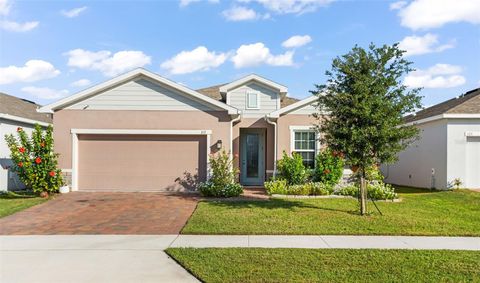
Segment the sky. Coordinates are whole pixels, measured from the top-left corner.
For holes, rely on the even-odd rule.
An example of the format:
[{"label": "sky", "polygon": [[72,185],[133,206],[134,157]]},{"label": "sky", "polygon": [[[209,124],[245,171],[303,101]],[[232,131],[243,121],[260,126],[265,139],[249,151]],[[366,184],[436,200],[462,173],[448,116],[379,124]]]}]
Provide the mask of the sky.
[{"label": "sky", "polygon": [[329,70],[333,58],[343,55],[356,45],[367,47],[372,42],[378,45],[399,43],[416,70],[405,77],[402,82],[409,87],[422,87],[423,105],[429,106],[454,97],[480,86],[480,0],[349,1],[321,0],[246,0],[224,1],[220,0],[142,1],[28,1],[0,0],[0,91],[43,104],[47,104],[102,82],[137,67],[142,67],[194,89],[230,82],[243,76],[254,73],[287,86],[291,97],[302,98],[308,97],[315,84],[323,84],[326,80],[325,71]]}]

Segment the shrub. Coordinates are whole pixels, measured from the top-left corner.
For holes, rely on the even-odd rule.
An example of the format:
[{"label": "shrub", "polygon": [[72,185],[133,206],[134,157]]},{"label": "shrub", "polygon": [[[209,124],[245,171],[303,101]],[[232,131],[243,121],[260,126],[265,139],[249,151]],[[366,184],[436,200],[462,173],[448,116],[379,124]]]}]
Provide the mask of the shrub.
[{"label": "shrub", "polygon": [[213,184],[214,183],[209,182],[205,182],[198,185],[199,190],[203,196],[210,197],[234,197],[238,196],[243,192],[243,188],[239,183],[235,183],[227,184],[222,187],[218,187]]},{"label": "shrub", "polygon": [[[398,195],[394,192],[394,188],[390,185],[382,182],[376,181],[367,184],[367,190],[368,198],[376,200],[392,200],[398,198]],[[359,193],[359,187],[356,185],[349,185],[351,186],[342,187],[335,191],[335,194],[347,196],[358,197]]]},{"label": "shrub", "polygon": [[397,194],[394,192],[394,188],[389,184],[386,184],[382,182],[375,181],[367,185],[367,193],[369,198],[373,199],[392,200],[398,198]]},{"label": "shrub", "polygon": [[243,193],[243,188],[237,181],[238,169],[233,167],[233,161],[224,150],[216,155],[210,155],[210,164],[211,174],[210,178],[207,182],[201,183],[198,186],[199,191],[203,196],[212,197],[233,197],[238,196]]},{"label": "shrub", "polygon": [[58,154],[54,153],[53,146],[54,142],[52,137],[53,129],[51,125],[44,131],[40,125],[36,124],[30,138],[20,126],[17,130],[17,137],[14,137],[13,134],[5,135],[6,142],[11,152],[11,158],[14,163],[13,171],[16,172],[22,182],[29,188],[33,190],[37,194],[57,192],[59,187],[63,185],[63,180],[61,170],[57,167],[58,161],[57,162]]},{"label": "shrub", "polygon": [[343,174],[343,169],[344,165],[343,154],[334,152],[328,148],[321,151],[316,157],[316,162],[314,172],[314,181],[320,182],[334,186],[338,183],[341,178]]},{"label": "shrub", "polygon": [[303,184],[293,185],[288,186],[287,190],[287,194],[290,195],[310,195],[310,191],[311,187],[307,182],[307,184]]},{"label": "shrub", "polygon": [[310,194],[313,195],[328,195],[332,194],[334,189],[332,185],[319,182],[311,182],[313,183],[309,183],[311,187],[310,190]]},{"label": "shrub", "polygon": [[264,183],[264,186],[266,190],[269,195],[276,194],[287,194],[287,184],[286,180],[279,179],[270,181]]},{"label": "shrub", "polygon": [[277,166],[278,176],[281,179],[285,179],[289,185],[295,185],[302,184],[306,181],[308,177],[308,173],[303,163],[301,155],[294,153],[289,157],[284,150],[282,159],[277,162]]},{"label": "shrub", "polygon": [[349,186],[342,187],[338,189],[334,192],[337,195],[350,196],[354,197],[358,197],[359,192],[359,188],[355,185],[347,185]]}]

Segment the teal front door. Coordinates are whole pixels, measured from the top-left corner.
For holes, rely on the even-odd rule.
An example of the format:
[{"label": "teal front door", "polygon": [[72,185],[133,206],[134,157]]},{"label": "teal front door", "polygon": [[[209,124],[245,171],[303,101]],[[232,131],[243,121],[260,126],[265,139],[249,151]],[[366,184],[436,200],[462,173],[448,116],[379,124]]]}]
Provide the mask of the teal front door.
[{"label": "teal front door", "polygon": [[240,150],[241,156],[240,160],[241,166],[240,181],[242,185],[250,185],[254,186],[259,185],[259,186],[263,185],[265,178],[265,133],[264,129],[242,129],[240,135],[240,143],[241,145]]}]

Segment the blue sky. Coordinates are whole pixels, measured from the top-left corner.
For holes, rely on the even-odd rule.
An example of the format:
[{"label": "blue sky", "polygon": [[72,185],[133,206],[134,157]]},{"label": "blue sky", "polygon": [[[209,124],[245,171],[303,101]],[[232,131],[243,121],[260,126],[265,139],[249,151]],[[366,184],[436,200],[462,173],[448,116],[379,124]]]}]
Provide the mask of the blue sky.
[{"label": "blue sky", "polygon": [[307,97],[314,84],[323,83],[332,59],[347,52],[356,44],[366,47],[371,41],[379,45],[399,42],[418,71],[405,78],[404,83],[411,86],[422,86],[423,103],[428,106],[456,96],[480,85],[480,0],[351,1],[315,0],[305,2],[301,0],[173,1],[26,1],[0,0],[0,91],[45,104],[74,93],[136,67],[141,66],[195,89],[202,87],[228,82],[245,75],[255,73],[286,85],[290,96],[301,98]]}]

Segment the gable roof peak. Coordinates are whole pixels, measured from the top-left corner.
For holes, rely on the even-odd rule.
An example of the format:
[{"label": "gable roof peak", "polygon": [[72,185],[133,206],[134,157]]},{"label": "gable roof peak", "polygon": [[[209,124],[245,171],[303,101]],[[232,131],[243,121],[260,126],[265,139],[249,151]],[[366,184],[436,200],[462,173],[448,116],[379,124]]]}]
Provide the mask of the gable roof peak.
[{"label": "gable roof peak", "polygon": [[37,111],[45,113],[51,113],[68,105],[76,103],[96,94],[118,85],[128,82],[140,76],[143,76],[152,80],[158,83],[164,84],[190,96],[221,109],[227,110],[229,114],[238,114],[238,109],[223,103],[210,97],[204,95],[190,88],[154,73],[143,68],[137,68],[133,70],[113,78],[109,80],[86,89],[68,97],[64,98],[45,106],[42,107]]},{"label": "gable roof peak", "polygon": [[261,83],[279,91],[281,93],[285,93],[285,95],[288,91],[287,87],[283,85],[266,78],[256,74],[253,73],[236,80],[224,85],[220,87],[220,91],[221,93],[225,93],[234,88],[253,80]]}]

